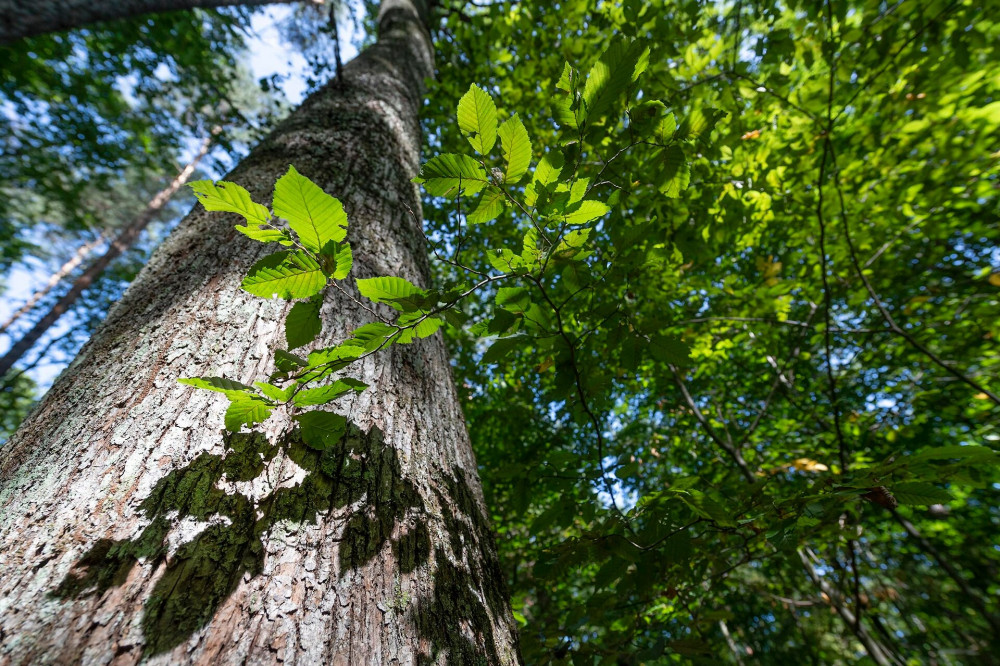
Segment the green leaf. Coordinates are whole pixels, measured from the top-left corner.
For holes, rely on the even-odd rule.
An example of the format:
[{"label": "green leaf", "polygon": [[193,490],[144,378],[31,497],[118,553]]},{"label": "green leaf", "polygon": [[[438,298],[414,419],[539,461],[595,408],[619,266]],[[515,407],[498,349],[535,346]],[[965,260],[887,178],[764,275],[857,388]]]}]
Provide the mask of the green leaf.
[{"label": "green leaf", "polygon": [[[415,339],[428,337],[436,332],[445,323],[440,318],[434,317],[429,317],[424,319],[411,328],[407,328],[401,332],[398,339],[399,343],[405,344],[413,342]],[[407,320],[407,315],[403,315],[397,323],[401,326],[406,326],[411,323]],[[418,319],[421,315],[414,313]]]},{"label": "green leaf", "polygon": [[658,123],[655,134],[656,138],[659,143],[664,144],[668,142],[673,136],[677,128],[677,124],[675,116],[671,113],[669,113]]},{"label": "green leaf", "polygon": [[946,491],[932,484],[923,482],[909,482],[896,484],[890,487],[892,493],[900,504],[907,505],[923,505],[942,504],[950,501],[954,498]]},{"label": "green leaf", "polygon": [[559,176],[564,165],[564,155],[560,152],[549,152],[543,156],[536,166],[533,176],[533,181],[537,182],[543,185],[550,185],[558,181]]},{"label": "green leaf", "polygon": [[507,249],[494,250],[487,253],[488,258],[493,268],[502,273],[517,272],[524,268],[524,260],[519,256]]},{"label": "green leaf", "polygon": [[690,489],[686,491],[677,493],[679,497],[701,517],[715,522],[723,527],[730,527],[735,526],[735,522],[732,518],[732,513],[723,503],[721,499],[699,490]]},{"label": "green leaf", "polygon": [[285,324],[286,339],[289,349],[300,347],[313,341],[320,332],[322,327],[319,315],[323,300],[322,296],[318,294],[307,301],[296,303],[291,309],[286,319]]},{"label": "green leaf", "polygon": [[179,383],[226,394],[236,392],[253,391],[252,387],[238,382],[221,377],[194,377],[190,378],[181,378],[177,380]]},{"label": "green leaf", "polygon": [[351,378],[344,378],[329,385],[305,390],[296,393],[293,399],[294,404],[298,406],[312,406],[326,404],[352,391],[359,392],[363,391],[369,385]]},{"label": "green leaf", "polygon": [[301,250],[276,252],[256,262],[242,282],[243,289],[252,294],[265,298],[276,296],[284,299],[307,298],[316,294],[325,287],[327,280],[318,263],[310,256]]},{"label": "green leaf", "polygon": [[487,364],[496,363],[504,358],[509,353],[525,344],[530,339],[526,336],[520,335],[507,338],[502,338],[496,341],[484,354],[481,360],[482,363]]},{"label": "green leaf", "polygon": [[684,119],[676,132],[676,137],[680,139],[695,138],[707,136],[712,130],[720,119],[728,115],[728,112],[713,108],[698,108],[690,112]]},{"label": "green leaf", "polygon": [[556,84],[556,89],[571,93],[578,87],[580,77],[579,72],[575,69],[567,62],[564,65],[561,75]]},{"label": "green leaf", "polygon": [[222,181],[213,184],[211,180],[199,180],[188,184],[207,211],[220,211],[237,213],[244,217],[249,225],[258,225],[266,223],[271,218],[266,206],[253,202],[248,192],[242,187],[230,182]]},{"label": "green leaf", "polygon": [[288,172],[277,180],[274,192],[273,207],[276,215],[287,220],[292,229],[297,233],[303,246],[314,252],[320,252],[328,242],[342,242],[346,238],[347,218],[340,201],[329,195],[307,178],[298,173],[292,165]]},{"label": "green leaf", "polygon": [[353,258],[351,245],[348,243],[342,243],[335,246],[334,258],[336,267],[332,277],[338,280],[344,279],[348,276],[353,265]]},{"label": "green leaf", "polygon": [[553,257],[562,260],[580,260],[591,254],[591,253],[582,249],[588,240],[591,232],[589,228],[573,230],[565,234],[553,252]]},{"label": "green leaf", "polygon": [[516,112],[512,117],[502,123],[497,131],[500,139],[504,158],[507,164],[504,174],[504,182],[508,184],[516,184],[527,171],[531,158],[531,146],[529,136]]},{"label": "green leaf", "polygon": [[288,239],[289,237],[286,232],[279,229],[266,229],[259,225],[247,225],[249,226],[235,225],[236,230],[252,239],[262,242],[274,242]]},{"label": "green leaf", "polygon": [[290,372],[308,365],[308,360],[284,350],[279,349],[274,351],[275,363],[276,367],[281,371],[286,372]]},{"label": "green leaf", "polygon": [[524,287],[502,287],[497,290],[496,303],[503,308],[512,312],[523,312],[531,305],[530,293],[528,289]]},{"label": "green leaf", "polygon": [[489,94],[473,83],[467,92],[460,100],[458,106],[458,123],[461,130],[466,136],[473,148],[482,155],[488,154],[494,146],[497,136],[497,112],[495,104]]},{"label": "green leaf", "polygon": [[379,322],[374,322],[362,326],[352,332],[352,339],[344,343],[350,343],[355,341],[359,343],[357,346],[363,350],[363,353],[368,353],[380,347],[387,338],[395,332],[394,328],[386,324]]},{"label": "green leaf", "polygon": [[571,206],[560,218],[564,223],[575,225],[584,224],[600,217],[608,213],[610,209],[605,203],[593,200],[585,200]]},{"label": "green leaf", "polygon": [[675,144],[668,147],[661,152],[662,164],[661,174],[662,178],[659,187],[659,191],[669,197],[675,198],[679,196],[683,190],[687,188],[690,182],[690,166],[686,160],[684,152],[681,146]]},{"label": "green leaf", "polygon": [[951,445],[925,448],[907,457],[910,461],[951,460],[967,460],[979,462],[1000,462],[1000,455],[994,450],[984,446],[955,444]]},{"label": "green leaf", "polygon": [[386,302],[398,310],[405,310],[407,305],[411,309],[415,309],[415,304],[407,301],[408,296],[423,296],[426,292],[403,278],[389,276],[391,277],[379,277],[356,280],[357,286],[361,295],[377,303]]},{"label": "green leaf", "polygon": [[253,384],[267,397],[279,403],[285,403],[290,399],[296,386],[294,384],[284,389],[269,383],[257,381]]},{"label": "green leaf", "polygon": [[690,347],[679,338],[665,335],[655,335],[651,337],[650,346],[650,350],[654,358],[662,362],[677,365],[688,365],[690,362]]},{"label": "green leaf", "polygon": [[300,424],[300,431],[303,441],[312,448],[322,451],[335,446],[346,432],[347,428],[346,418],[340,415],[321,411],[312,411],[297,415],[293,418]]},{"label": "green leaf", "polygon": [[226,429],[232,432],[238,432],[243,425],[251,426],[264,421],[268,418],[274,406],[259,398],[240,398],[231,402],[225,414],[224,420]]},{"label": "green leaf", "polygon": [[597,61],[589,72],[582,96],[582,105],[587,119],[596,119],[610,109],[612,105],[640,75],[648,62],[649,48],[640,40],[629,42],[623,39],[615,39]]},{"label": "green leaf", "polygon": [[413,179],[413,182],[422,183],[429,194],[433,196],[449,197],[453,198],[464,192],[468,195],[476,194],[488,184],[488,178],[486,172],[476,160],[466,155],[452,154],[442,154],[432,158],[423,165],[419,177]]},{"label": "green leaf", "polygon": [[505,198],[503,192],[498,188],[492,185],[487,188],[475,210],[466,216],[467,221],[471,224],[477,224],[489,221],[495,219],[503,211]]}]

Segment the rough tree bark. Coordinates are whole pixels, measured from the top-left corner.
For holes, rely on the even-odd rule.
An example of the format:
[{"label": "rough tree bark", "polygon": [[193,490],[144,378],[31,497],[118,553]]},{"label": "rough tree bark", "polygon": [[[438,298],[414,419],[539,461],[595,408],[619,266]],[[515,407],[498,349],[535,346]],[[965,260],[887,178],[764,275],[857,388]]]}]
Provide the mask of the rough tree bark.
[{"label": "rough tree bark", "polygon": [[[205,138],[195,156],[164,189],[157,193],[142,212],[118,234],[104,253],[95,261],[76,279],[71,287],[21,338],[14,341],[11,347],[0,359],[0,378],[4,378],[13,367],[38,341],[60,317],[72,307],[87,288],[109,267],[111,263],[134,245],[141,234],[158,213],[163,209],[173,196],[189,179],[210,148],[211,138]],[[30,306],[35,296],[22,309]],[[49,289],[56,285],[51,280]],[[40,293],[42,298],[47,290]]]},{"label": "rough tree bark", "polygon": [[48,0],[33,1],[22,0],[0,0],[0,45],[11,43],[20,39],[50,32],[79,28],[96,22],[129,18],[149,13],[175,11],[197,8],[211,8],[242,5],[251,6],[290,2],[294,0]]},{"label": "rough tree bark", "polygon": [[[238,289],[242,273],[267,250],[234,232],[232,216],[195,210],[160,248],[98,332],[0,454],[0,664],[52,663],[393,664],[517,664],[516,636],[471,450],[441,336],[373,355],[351,373],[372,386],[340,409],[353,425],[341,445],[321,454],[303,447],[283,414],[274,414],[261,435],[224,435],[221,429],[225,398],[177,384],[177,377],[215,374],[250,382],[271,372],[271,350],[282,343],[287,302],[259,300]],[[428,269],[419,216],[419,193],[410,181],[418,168],[422,82],[433,73],[425,5],[414,0],[383,0],[379,41],[345,68],[343,82],[317,91],[229,176],[263,200],[290,163],[345,203],[357,277],[390,274],[424,282]],[[324,344],[332,344],[367,318],[350,300],[334,292],[324,306]]]}]

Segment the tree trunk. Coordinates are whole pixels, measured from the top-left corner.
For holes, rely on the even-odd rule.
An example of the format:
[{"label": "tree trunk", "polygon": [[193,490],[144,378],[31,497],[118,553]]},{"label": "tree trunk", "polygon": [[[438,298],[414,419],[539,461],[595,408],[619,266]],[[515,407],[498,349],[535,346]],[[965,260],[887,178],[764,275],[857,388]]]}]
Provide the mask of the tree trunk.
[{"label": "tree trunk", "polygon": [[[178,376],[222,375],[251,383],[272,371],[271,350],[283,343],[283,318],[289,303],[252,297],[238,288],[242,275],[267,249],[233,230],[234,216],[195,210],[159,249],[96,334],[0,455],[0,664],[54,663],[341,664],[517,664],[516,635],[472,453],[441,335],[374,355],[349,372],[372,386],[340,409],[353,425],[339,446],[321,454],[303,447],[284,414],[273,414],[262,435],[225,435],[221,429],[226,399],[176,383]],[[424,283],[428,275],[417,188],[410,181],[418,169],[423,81],[433,70],[425,7],[411,0],[383,0],[378,42],[346,67],[343,81],[316,92],[229,176],[263,200],[290,163],[345,204],[357,276],[396,275]],[[365,321],[365,312],[335,290],[324,305],[322,344],[331,344]]]},{"label": "tree trunk", "polygon": [[211,8],[244,5],[251,6],[289,2],[293,0],[42,0],[38,1],[16,0],[0,0],[0,45],[11,43],[20,39],[50,32],[80,28],[96,22],[130,18],[150,13],[186,10],[196,8]]},{"label": "tree trunk", "polygon": [[14,343],[4,356],[0,358],[0,378],[4,378],[13,367],[35,344],[63,314],[71,308],[82,294],[108,267],[112,262],[133,246],[141,234],[159,211],[163,209],[175,193],[186,183],[208,151],[212,140],[206,137],[195,157],[181,171],[168,186],[156,194],[145,209],[121,231],[105,252],[78,277],[70,288],[30,330]]},{"label": "tree trunk", "polygon": [[22,306],[12,313],[0,326],[0,333],[4,332],[20,319],[23,315],[29,312],[53,289],[57,286],[86,259],[94,249],[105,242],[105,236],[102,231],[97,238],[78,247],[73,256],[51,275],[45,285],[35,291]]}]

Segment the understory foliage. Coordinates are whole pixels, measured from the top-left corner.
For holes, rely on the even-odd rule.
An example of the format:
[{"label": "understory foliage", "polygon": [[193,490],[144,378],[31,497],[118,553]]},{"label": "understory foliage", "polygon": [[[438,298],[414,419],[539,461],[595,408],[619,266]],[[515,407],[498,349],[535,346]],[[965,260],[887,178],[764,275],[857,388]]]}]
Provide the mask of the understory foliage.
[{"label": "understory foliage", "polygon": [[[591,177],[587,196],[611,207],[589,234],[592,256],[544,284],[561,343],[551,349],[538,334],[512,344],[506,356],[486,355],[469,330],[450,330],[469,424],[522,629],[522,646],[527,663],[668,663],[711,658],[738,663],[990,663],[998,650],[998,400],[1000,275],[997,136],[1000,129],[998,26],[989,12],[970,2],[583,2],[468,5],[448,15],[438,53],[440,79],[431,93],[427,124],[435,149],[454,150],[465,141],[447,120],[471,78],[521,117],[538,158],[562,154],[577,179]],[[469,225],[471,207],[428,197],[425,212],[438,247],[461,247],[461,264],[472,265],[520,233],[526,223],[516,206],[502,213],[495,226]],[[596,115],[576,116],[590,81],[609,72],[617,95]],[[651,47],[643,75],[634,81],[629,39]],[[694,135],[664,147],[669,112]],[[488,306],[470,309],[474,324],[494,319]],[[439,262],[444,281],[461,270]]]}]

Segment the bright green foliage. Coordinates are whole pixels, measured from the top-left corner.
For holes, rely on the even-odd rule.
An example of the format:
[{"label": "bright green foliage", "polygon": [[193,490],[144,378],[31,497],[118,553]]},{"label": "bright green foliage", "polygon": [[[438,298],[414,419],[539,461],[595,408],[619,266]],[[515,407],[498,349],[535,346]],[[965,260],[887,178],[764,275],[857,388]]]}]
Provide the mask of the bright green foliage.
[{"label": "bright green foliage", "polygon": [[497,130],[501,143],[504,158],[507,164],[504,173],[503,182],[507,184],[517,184],[527,170],[531,159],[531,147],[530,140],[522,122],[515,113],[512,117],[503,122]]},{"label": "bright green foliage", "polygon": [[[434,190],[424,202],[432,238],[463,249],[438,268],[443,285],[480,273],[510,275],[468,306],[469,325],[448,331],[488,506],[493,511],[526,663],[568,664],[765,663],[988,663],[1000,647],[996,529],[1000,467],[997,463],[1000,282],[996,134],[1000,23],[976,3],[791,2],[496,2],[448,17],[438,53],[439,78],[428,99],[435,151],[458,154],[466,142],[453,125],[453,108],[472,77],[500,102],[499,116],[517,111],[539,162],[510,196],[496,223],[475,225],[476,198],[443,201]],[[607,212],[577,226],[566,226],[566,213],[585,200],[607,205]]]},{"label": "bright green foliage", "polygon": [[286,319],[286,339],[289,349],[300,347],[313,341],[323,328],[320,319],[320,310],[323,302],[321,296],[315,296],[306,301],[296,303],[291,309]]},{"label": "bright green foliage", "polygon": [[288,172],[277,181],[274,192],[273,205],[275,215],[285,219],[304,247],[312,252],[321,253],[328,243],[339,243],[346,237],[347,219],[340,202],[327,194],[310,181],[299,174],[294,167],[290,167]]},{"label": "bright green foliage", "polygon": [[268,256],[254,264],[249,273],[242,283],[242,287],[250,293],[265,298],[276,296],[285,299],[308,298],[318,293],[326,284],[326,278],[316,258],[303,251],[281,251]]},{"label": "bright green foliage", "polygon": [[244,217],[247,222],[247,227],[256,228],[270,220],[270,214],[266,207],[252,201],[249,192],[244,188],[236,184],[224,181],[214,182],[205,180],[191,182],[189,185],[202,205],[209,211],[220,211],[236,213]]},{"label": "bright green foliage", "polygon": [[483,189],[489,182],[486,173],[475,159],[467,155],[443,154],[433,158],[422,167],[420,176],[413,182],[422,183],[430,194],[437,196],[457,197],[461,193],[472,195]]},{"label": "bright green foliage", "polygon": [[474,84],[458,103],[458,121],[460,129],[465,133],[474,150],[485,156],[493,149],[497,136],[497,109],[491,97],[484,91]]}]

